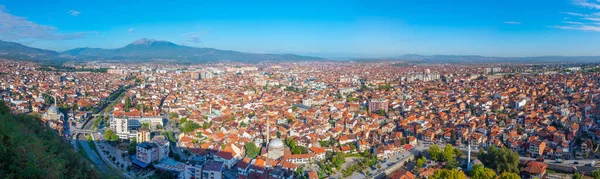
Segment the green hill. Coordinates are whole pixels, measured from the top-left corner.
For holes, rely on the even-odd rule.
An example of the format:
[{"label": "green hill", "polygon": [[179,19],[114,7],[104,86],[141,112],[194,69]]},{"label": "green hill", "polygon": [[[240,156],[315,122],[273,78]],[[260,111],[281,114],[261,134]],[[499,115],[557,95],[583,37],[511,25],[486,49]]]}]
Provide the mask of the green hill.
[{"label": "green hill", "polygon": [[54,131],[42,124],[41,120],[37,117],[25,115],[19,115],[11,114],[4,101],[0,100],[0,178],[103,178],[102,174],[93,168],[90,162],[74,151],[73,147],[67,142],[62,140]]}]

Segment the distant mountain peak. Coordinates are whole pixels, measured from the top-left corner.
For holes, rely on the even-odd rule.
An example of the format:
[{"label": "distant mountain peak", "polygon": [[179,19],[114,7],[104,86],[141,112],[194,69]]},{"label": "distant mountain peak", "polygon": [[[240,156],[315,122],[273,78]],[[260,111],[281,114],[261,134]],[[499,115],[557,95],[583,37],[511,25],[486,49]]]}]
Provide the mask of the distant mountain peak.
[{"label": "distant mountain peak", "polygon": [[180,46],[174,43],[167,41],[163,41],[152,39],[143,38],[135,41],[128,45],[126,46],[129,47],[180,47]]},{"label": "distant mountain peak", "polygon": [[157,41],[153,39],[142,38],[140,39],[139,39],[135,41],[132,43],[130,44],[133,45],[148,45],[153,43]]}]

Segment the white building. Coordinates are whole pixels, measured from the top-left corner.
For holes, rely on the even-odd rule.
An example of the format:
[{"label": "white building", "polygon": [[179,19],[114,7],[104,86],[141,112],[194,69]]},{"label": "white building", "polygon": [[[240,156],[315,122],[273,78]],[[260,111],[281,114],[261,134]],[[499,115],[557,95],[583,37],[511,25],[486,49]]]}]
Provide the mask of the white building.
[{"label": "white building", "polygon": [[313,105],[313,101],[310,97],[309,99],[304,99],[302,102],[303,105],[308,106],[309,106],[309,107]]},{"label": "white building", "polygon": [[149,164],[155,161],[160,161],[168,157],[169,149],[169,142],[163,137],[165,136],[159,136],[161,137],[157,137],[153,138],[152,142],[143,142],[137,145],[137,149],[136,156],[137,160],[138,160],[146,164]]}]

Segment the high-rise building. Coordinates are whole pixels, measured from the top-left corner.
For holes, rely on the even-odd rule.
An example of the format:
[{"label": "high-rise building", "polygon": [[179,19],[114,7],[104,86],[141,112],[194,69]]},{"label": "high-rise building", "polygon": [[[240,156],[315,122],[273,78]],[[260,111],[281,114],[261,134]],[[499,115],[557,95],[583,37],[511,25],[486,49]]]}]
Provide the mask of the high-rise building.
[{"label": "high-rise building", "polygon": [[200,79],[200,75],[201,76],[199,72],[192,72],[191,71],[190,76],[192,80],[196,80]]},{"label": "high-rise building", "polygon": [[136,141],[139,143],[146,142],[150,141],[150,130],[146,129],[142,129],[140,130],[139,130],[136,137]]},{"label": "high-rise building", "polygon": [[388,100],[384,99],[371,99],[369,103],[369,111],[372,113],[376,113],[382,110],[386,112],[388,111]]},{"label": "high-rise building", "polygon": [[118,118],[113,118],[113,122],[112,122],[111,126],[115,126],[115,133],[122,139],[128,139],[129,135],[129,127],[128,129],[129,122],[128,118],[120,117]]},{"label": "high-rise building", "polygon": [[309,107],[313,105],[313,101],[310,97],[309,99],[304,99],[302,102],[303,105],[308,106],[309,106]]},{"label": "high-rise building", "polygon": [[201,75],[202,80],[203,79],[207,79],[215,77],[214,76],[212,72],[208,71],[203,71]]}]

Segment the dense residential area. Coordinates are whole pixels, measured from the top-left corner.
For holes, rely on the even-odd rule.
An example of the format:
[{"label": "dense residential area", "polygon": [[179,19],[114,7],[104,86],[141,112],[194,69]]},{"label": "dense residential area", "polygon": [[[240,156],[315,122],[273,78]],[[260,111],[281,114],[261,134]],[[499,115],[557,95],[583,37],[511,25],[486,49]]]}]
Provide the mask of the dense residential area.
[{"label": "dense residential area", "polygon": [[[409,64],[405,62],[376,61],[372,62],[278,62],[253,64],[239,63],[216,63],[189,65],[144,63],[140,64],[117,64],[106,62],[68,63],[59,68],[24,61],[0,60],[0,95],[7,110],[16,115],[27,115],[43,124],[68,144],[97,171],[124,178],[333,178],[566,178],[587,176],[600,177],[595,161],[600,155],[599,147],[598,102],[600,92],[598,66],[593,64],[543,65]],[[0,174],[9,177],[11,172]],[[80,69],[67,71],[59,69]]]}]

